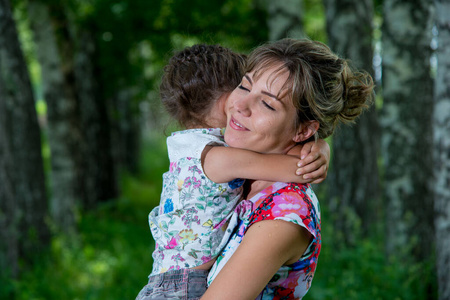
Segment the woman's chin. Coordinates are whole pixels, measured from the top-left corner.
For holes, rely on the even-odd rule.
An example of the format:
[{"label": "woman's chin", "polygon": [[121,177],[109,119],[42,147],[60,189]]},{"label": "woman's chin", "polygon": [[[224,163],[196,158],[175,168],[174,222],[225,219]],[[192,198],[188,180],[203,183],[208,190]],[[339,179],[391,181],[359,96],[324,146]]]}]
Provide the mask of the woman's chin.
[{"label": "woman's chin", "polygon": [[251,150],[249,146],[248,142],[245,141],[245,139],[233,136],[228,135],[225,133],[224,139],[226,144],[231,147],[236,148],[241,148]]}]

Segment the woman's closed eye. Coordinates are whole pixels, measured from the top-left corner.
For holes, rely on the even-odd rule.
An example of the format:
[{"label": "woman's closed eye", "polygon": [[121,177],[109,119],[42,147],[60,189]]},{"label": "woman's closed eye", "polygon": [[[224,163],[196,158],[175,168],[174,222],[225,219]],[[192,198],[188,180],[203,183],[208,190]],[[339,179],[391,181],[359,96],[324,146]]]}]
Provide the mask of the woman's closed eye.
[{"label": "woman's closed eye", "polygon": [[273,107],[265,101],[263,99],[262,101],[263,105],[268,109],[274,111],[275,111],[275,108]]},{"label": "woman's closed eye", "polygon": [[248,92],[250,92],[250,90],[251,89],[247,88],[241,84],[241,85],[238,86],[239,89],[244,90]]}]

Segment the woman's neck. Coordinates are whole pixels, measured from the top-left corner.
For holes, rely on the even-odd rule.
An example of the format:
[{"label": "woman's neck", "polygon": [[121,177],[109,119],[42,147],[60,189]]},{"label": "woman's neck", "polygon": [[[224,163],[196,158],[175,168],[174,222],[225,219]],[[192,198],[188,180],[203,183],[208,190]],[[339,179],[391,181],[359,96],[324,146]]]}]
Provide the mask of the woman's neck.
[{"label": "woman's neck", "polygon": [[257,180],[246,180],[246,184],[244,188],[244,199],[250,199],[263,190],[268,187],[274,184],[276,182]]}]

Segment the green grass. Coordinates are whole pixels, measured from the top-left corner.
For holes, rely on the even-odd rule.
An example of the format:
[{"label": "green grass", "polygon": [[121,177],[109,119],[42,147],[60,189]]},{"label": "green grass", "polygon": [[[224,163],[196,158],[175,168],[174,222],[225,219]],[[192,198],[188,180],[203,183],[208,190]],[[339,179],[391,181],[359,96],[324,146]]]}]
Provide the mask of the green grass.
[{"label": "green grass", "polygon": [[24,274],[20,282],[16,282],[17,299],[133,299],[144,284],[151,267],[151,238],[146,221],[146,216],[140,210],[136,213],[130,214],[129,204],[120,199],[122,210],[112,205],[106,205],[93,212],[84,214],[79,223],[79,235],[75,240],[60,236],[53,239],[50,251],[38,263],[33,270]]}]

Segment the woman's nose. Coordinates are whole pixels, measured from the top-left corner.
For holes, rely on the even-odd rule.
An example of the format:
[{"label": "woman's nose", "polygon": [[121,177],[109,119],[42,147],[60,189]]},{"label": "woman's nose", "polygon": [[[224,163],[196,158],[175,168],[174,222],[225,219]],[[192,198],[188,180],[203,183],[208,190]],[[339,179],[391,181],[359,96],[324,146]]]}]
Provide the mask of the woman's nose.
[{"label": "woman's nose", "polygon": [[238,99],[236,99],[235,104],[234,104],[237,111],[244,116],[248,117],[249,116],[251,115],[250,102],[250,100],[248,96],[246,97],[242,97]]}]

